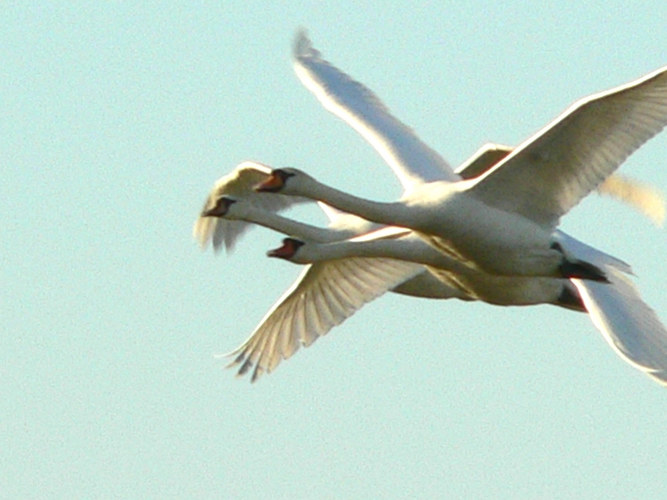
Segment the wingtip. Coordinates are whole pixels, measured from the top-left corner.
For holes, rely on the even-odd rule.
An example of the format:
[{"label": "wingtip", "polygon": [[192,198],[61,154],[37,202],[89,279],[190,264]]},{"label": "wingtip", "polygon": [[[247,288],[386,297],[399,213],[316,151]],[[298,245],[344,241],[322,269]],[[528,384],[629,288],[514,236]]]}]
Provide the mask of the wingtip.
[{"label": "wingtip", "polygon": [[293,47],[293,56],[295,60],[306,57],[310,57],[317,56],[318,52],[312,47],[312,44],[306,29],[301,26],[297,31],[294,38]]},{"label": "wingtip", "polygon": [[255,366],[250,381],[253,384],[263,372],[258,373],[259,365],[253,365],[253,362],[245,357],[246,355],[244,351],[240,353],[236,350],[228,353],[213,354],[214,358],[219,359],[235,356],[233,360],[224,366],[225,369],[238,369],[235,375],[235,378],[240,379],[244,377],[253,366]]},{"label": "wingtip", "polygon": [[667,387],[667,372],[664,370],[656,370],[654,371],[646,371],[646,374],[653,380],[659,384],[663,387]]},{"label": "wingtip", "polygon": [[198,245],[202,251],[206,250],[211,239],[211,231],[210,227],[211,221],[206,218],[199,216],[195,221],[193,225],[192,236],[196,240]]},{"label": "wingtip", "polygon": [[261,376],[264,372],[264,371],[260,366],[259,364],[256,364],[251,377],[250,382],[254,384]]},{"label": "wingtip", "polygon": [[658,227],[663,227],[667,210],[664,195],[661,191],[653,187],[618,174],[615,174],[604,181],[597,189],[599,193],[616,198],[630,205],[648,218]]},{"label": "wingtip", "polygon": [[237,372],[236,378],[237,377],[238,378],[244,376],[253,365],[252,361],[248,359],[246,359],[241,365]]}]

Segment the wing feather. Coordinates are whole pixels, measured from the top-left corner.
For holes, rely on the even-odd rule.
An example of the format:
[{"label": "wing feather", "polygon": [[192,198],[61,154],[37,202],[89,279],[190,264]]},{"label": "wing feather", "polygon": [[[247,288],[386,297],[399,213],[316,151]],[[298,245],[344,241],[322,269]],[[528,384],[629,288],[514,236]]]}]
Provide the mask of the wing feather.
[{"label": "wing feather", "polygon": [[378,297],[395,286],[410,279],[422,271],[422,266],[413,263],[383,258],[347,258],[308,265],[300,276],[263,318],[258,326],[241,346],[228,355],[235,358],[230,366],[240,365],[238,374],[243,375],[253,366],[252,381],[276,368],[281,360],[290,358],[301,345],[308,346],[353,314],[366,303]]},{"label": "wing feather", "polygon": [[412,130],[392,115],[388,109],[372,91],[320,57],[320,53],[312,45],[305,32],[301,31],[296,36],[293,51],[295,72],[306,88],[311,91],[324,107],[356,130],[381,156],[393,170],[406,190],[411,188],[414,184],[439,180],[457,180],[458,178],[440,155],[420,140]]},{"label": "wing feather", "polygon": [[667,330],[654,311],[641,298],[637,289],[627,277],[613,269],[608,275],[612,284],[605,284],[582,280],[572,280],[579,292],[593,322],[604,338],[619,356],[627,362],[663,384],[667,386]]},{"label": "wing feather", "polygon": [[667,123],[667,66],[629,84],[579,100],[554,121],[519,146],[508,156],[480,178],[468,191],[489,205],[511,212],[516,212],[546,227],[556,227],[558,220],[591,191],[596,188],[620,166],[630,154],[663,129]]}]

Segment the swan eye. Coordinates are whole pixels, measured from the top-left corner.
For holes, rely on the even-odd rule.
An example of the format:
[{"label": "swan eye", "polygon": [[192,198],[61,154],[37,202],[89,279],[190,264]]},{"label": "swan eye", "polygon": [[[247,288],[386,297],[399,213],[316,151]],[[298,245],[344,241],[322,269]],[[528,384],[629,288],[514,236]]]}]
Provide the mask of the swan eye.
[{"label": "swan eye", "polygon": [[273,175],[277,175],[283,182],[283,183],[289,178],[295,176],[295,173],[289,171],[284,169],[275,169],[272,173]]}]

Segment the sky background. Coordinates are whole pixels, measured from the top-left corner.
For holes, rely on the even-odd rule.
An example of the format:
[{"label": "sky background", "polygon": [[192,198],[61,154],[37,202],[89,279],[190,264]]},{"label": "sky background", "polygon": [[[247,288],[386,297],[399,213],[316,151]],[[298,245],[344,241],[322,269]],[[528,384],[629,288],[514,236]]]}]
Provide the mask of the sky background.
[{"label": "sky background", "polygon": [[[193,222],[213,182],[245,159],[303,168],[321,180],[370,198],[390,200],[400,195],[400,185],[373,150],[346,125],[324,110],[292,73],[290,51],[295,30],[304,26],[325,57],[375,91],[394,113],[455,166],[489,140],[515,145],[551,120],[575,99],[628,82],[667,63],[667,4],[663,0],[586,2],[424,2],[290,2],[3,2],[0,8],[0,122],[2,271],[0,357],[0,498],[403,498],[407,497],[582,498],[656,498],[667,493],[667,390],[621,361],[584,315],[549,306],[514,308],[384,295],[254,385],[235,377],[214,354],[230,351],[243,341],[301,269],[263,256],[281,237],[266,230],[253,230],[230,257],[201,251],[190,234]],[[564,230],[631,263],[644,299],[667,321],[667,233],[632,210],[593,194],[562,220]],[[663,132],[627,161],[620,171],[667,191],[667,133]]]}]

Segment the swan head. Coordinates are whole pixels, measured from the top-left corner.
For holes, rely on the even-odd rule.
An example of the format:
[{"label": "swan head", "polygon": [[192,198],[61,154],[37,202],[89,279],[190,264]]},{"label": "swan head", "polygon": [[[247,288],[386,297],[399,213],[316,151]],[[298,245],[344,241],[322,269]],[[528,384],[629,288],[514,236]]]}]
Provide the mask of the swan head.
[{"label": "swan head", "polygon": [[268,177],[263,181],[255,186],[254,190],[258,192],[263,192],[289,194],[297,194],[303,188],[302,183],[313,179],[311,177],[300,170],[293,168],[279,168],[272,170]]},{"label": "swan head", "polygon": [[206,209],[201,213],[201,217],[217,217],[221,218],[225,216],[228,212],[230,208],[237,200],[227,196],[220,196],[216,201],[212,208]]},{"label": "swan head", "polygon": [[298,254],[299,249],[306,243],[295,238],[287,237],[282,240],[282,246],[267,252],[267,256],[270,257],[279,258],[293,262],[298,262],[297,254]]}]

